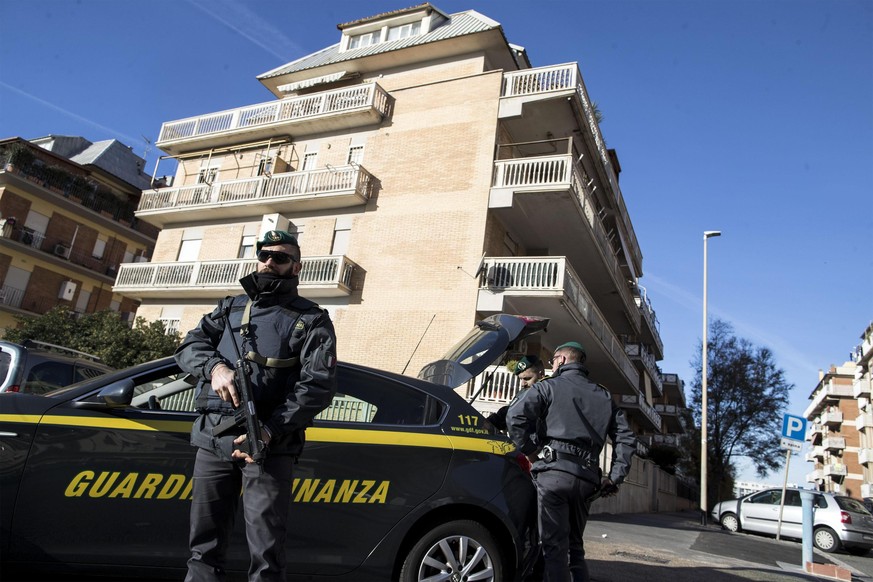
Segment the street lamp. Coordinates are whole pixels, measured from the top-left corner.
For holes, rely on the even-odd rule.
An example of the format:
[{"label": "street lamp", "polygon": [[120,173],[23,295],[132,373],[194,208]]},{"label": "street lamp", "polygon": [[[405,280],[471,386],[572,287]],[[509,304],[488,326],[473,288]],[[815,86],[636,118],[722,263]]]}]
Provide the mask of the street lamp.
[{"label": "street lamp", "polygon": [[702,342],[702,400],[701,423],[701,464],[700,493],[701,521],[702,525],[706,525],[708,516],[707,483],[707,458],[708,454],[707,445],[707,364],[707,333],[708,329],[707,314],[707,240],[712,237],[717,237],[721,235],[721,231],[705,231],[703,239],[704,244],[703,249],[703,319]]}]

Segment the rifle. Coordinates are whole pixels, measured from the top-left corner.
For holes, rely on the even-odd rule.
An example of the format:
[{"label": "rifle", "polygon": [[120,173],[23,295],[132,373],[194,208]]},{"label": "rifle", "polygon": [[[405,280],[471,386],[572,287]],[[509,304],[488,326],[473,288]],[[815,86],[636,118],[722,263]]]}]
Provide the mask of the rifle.
[{"label": "rifle", "polygon": [[[248,454],[258,466],[260,471],[264,471],[262,464],[266,454],[266,446],[262,437],[261,425],[257,417],[250,378],[251,368],[248,361],[244,359],[236,343],[230,323],[230,305],[225,315],[225,325],[234,348],[237,360],[234,370],[235,384],[239,392],[240,406],[234,411],[234,416],[220,423],[213,428],[213,435],[218,436],[231,428],[245,424],[246,430],[246,442],[240,446],[240,450]],[[245,335],[241,329],[241,335]]]}]

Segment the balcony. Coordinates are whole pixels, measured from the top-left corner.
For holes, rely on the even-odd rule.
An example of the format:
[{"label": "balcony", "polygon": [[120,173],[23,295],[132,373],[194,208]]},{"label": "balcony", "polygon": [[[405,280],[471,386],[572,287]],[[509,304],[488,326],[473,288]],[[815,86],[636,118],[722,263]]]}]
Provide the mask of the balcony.
[{"label": "balcony", "polygon": [[681,408],[675,405],[665,404],[655,404],[654,408],[661,418],[663,422],[663,429],[669,433],[683,433],[685,430],[680,414],[682,410]]},{"label": "balcony", "polygon": [[660,371],[654,356],[646,345],[638,343],[625,343],[625,351],[632,361],[639,362],[647,372],[658,395],[663,394],[663,384]]},{"label": "balcony", "polygon": [[805,459],[809,462],[823,461],[824,457],[824,450],[823,446],[819,445],[812,448],[812,450],[806,454]]},{"label": "balcony", "polygon": [[[113,291],[139,299],[146,298],[218,298],[240,293],[242,289],[237,281],[255,270],[257,261],[250,259],[237,260],[158,263],[126,263],[121,265]],[[303,267],[299,277],[299,287],[302,295],[313,298],[348,296],[351,292],[351,280],[356,264],[345,257],[339,256],[303,257]]]},{"label": "balcony", "polygon": [[806,474],[806,482],[813,482],[811,483],[822,481],[824,477],[822,469],[816,469],[811,472]]},{"label": "balcony", "polygon": [[484,262],[484,274],[481,278],[477,309],[483,312],[504,312],[533,314],[551,318],[548,337],[557,344],[572,339],[582,341],[587,351],[587,366],[598,371],[597,378],[615,394],[637,395],[639,391],[639,373],[625,352],[623,343],[617,337],[587,290],[564,257],[509,257],[505,258],[486,258]]},{"label": "balcony", "polygon": [[821,424],[817,423],[811,423],[809,426],[808,436],[808,440],[813,444],[820,442],[823,437],[824,432],[824,428]]},{"label": "balcony", "polygon": [[856,419],[855,423],[856,429],[860,431],[860,430],[873,428],[873,413],[869,412],[864,412],[859,415]]},{"label": "balcony", "polygon": [[647,325],[643,326],[645,340],[649,340],[656,349],[656,355],[659,359],[663,357],[663,342],[660,336],[660,325],[653,307],[647,295],[646,289],[640,285],[635,285],[634,290],[634,298],[642,316],[642,321]]},{"label": "balcony", "polygon": [[525,158],[495,160],[493,181],[488,206],[519,239],[521,244],[528,248],[548,248],[556,254],[566,256],[573,265],[586,270],[586,282],[593,295],[602,298],[602,308],[609,313],[624,314],[611,322],[621,334],[640,335],[642,313],[635,300],[627,274],[623,272],[618,254],[621,249],[614,246],[601,219],[590,188],[590,180],[572,153]]},{"label": "balcony", "polygon": [[635,419],[643,425],[645,429],[657,431],[661,431],[662,425],[662,421],[660,416],[653,407],[649,405],[641,395],[621,395],[619,406],[624,410],[627,415]]},{"label": "balcony", "polygon": [[856,378],[853,382],[853,394],[856,399],[862,397],[871,398],[871,379],[869,376],[864,378]]},{"label": "balcony", "polygon": [[265,140],[290,134],[298,136],[308,133],[320,133],[345,130],[380,123],[389,112],[388,95],[376,82],[294,97],[163,123],[156,146],[174,156],[189,151],[255,140]]},{"label": "balcony", "polygon": [[116,273],[116,264],[105,257],[94,257],[91,251],[75,250],[71,248],[69,239],[62,240],[56,236],[52,236],[47,233],[16,225],[5,230],[0,237],[0,247],[6,246],[7,241],[18,243],[16,249],[41,258],[53,264],[55,269],[62,268],[68,268],[80,274],[103,279],[108,282],[113,281]]},{"label": "balcony", "polygon": [[821,413],[821,424],[830,426],[842,424],[843,420],[843,415],[842,411],[838,410],[831,410]]},{"label": "balcony", "polygon": [[861,483],[861,498],[873,497],[873,484],[867,483]]},{"label": "balcony", "polygon": [[677,448],[681,448],[682,444],[680,435],[672,434],[656,434],[651,436],[651,445],[667,446]]},{"label": "balcony", "polygon": [[822,446],[825,451],[829,451],[844,450],[846,446],[844,437],[828,437],[823,439]]},{"label": "balcony", "polygon": [[839,385],[829,381],[829,383],[817,389],[812,396],[812,401],[808,406],[803,415],[804,417],[809,418],[841,398],[853,398],[853,390],[852,386]]},{"label": "balcony", "polygon": [[[510,403],[519,391],[520,385],[518,378],[503,366],[489,366],[484,373],[477,376],[467,384],[466,392],[462,394],[467,401],[477,394],[475,403],[492,403],[494,410]],[[482,386],[488,380],[487,386]]]},{"label": "balcony", "polygon": [[859,463],[863,465],[873,463],[873,449],[869,448],[858,448],[858,457]]},{"label": "balcony", "polygon": [[829,477],[838,477],[847,475],[847,469],[845,465],[841,463],[832,463],[824,465],[823,470],[823,475]]},{"label": "balcony", "polygon": [[136,212],[136,216],[162,228],[167,224],[184,220],[190,220],[195,212],[197,220],[228,220],[248,217],[254,214],[268,214],[286,212],[303,212],[347,207],[366,204],[371,196],[374,180],[371,174],[357,164],[316,170],[274,174],[270,177],[264,176],[235,180],[144,191]]}]

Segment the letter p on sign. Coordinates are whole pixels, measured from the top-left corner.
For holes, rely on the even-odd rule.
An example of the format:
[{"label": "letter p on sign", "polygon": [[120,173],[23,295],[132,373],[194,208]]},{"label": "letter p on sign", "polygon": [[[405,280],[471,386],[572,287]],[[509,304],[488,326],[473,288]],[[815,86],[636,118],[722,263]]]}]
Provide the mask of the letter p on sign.
[{"label": "letter p on sign", "polygon": [[801,441],[805,441],[806,425],[806,419],[802,417],[793,415],[785,414],[783,419],[782,432],[782,437],[789,439]]}]

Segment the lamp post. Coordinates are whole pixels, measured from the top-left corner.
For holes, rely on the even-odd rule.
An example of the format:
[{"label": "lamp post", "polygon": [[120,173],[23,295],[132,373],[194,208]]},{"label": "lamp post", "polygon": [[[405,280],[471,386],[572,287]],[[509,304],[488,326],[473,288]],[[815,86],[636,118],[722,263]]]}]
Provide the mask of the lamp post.
[{"label": "lamp post", "polygon": [[707,428],[707,356],[708,346],[707,333],[708,329],[707,312],[707,239],[721,235],[721,231],[705,231],[703,239],[703,312],[701,385],[702,389],[701,432],[701,463],[700,492],[701,524],[706,526],[708,517],[707,478],[708,435]]}]

